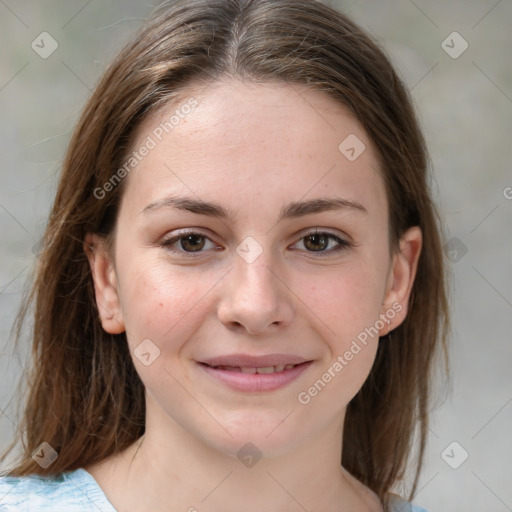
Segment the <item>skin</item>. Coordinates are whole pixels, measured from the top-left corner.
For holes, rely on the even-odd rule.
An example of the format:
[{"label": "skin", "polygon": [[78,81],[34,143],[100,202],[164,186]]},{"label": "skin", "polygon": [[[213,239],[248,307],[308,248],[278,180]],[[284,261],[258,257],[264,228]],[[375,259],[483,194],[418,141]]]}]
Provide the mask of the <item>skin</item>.
[{"label": "skin", "polygon": [[[351,399],[363,385],[374,361],[380,337],[403,322],[421,248],[421,232],[416,226],[403,234],[398,251],[391,252],[388,237],[388,205],[377,152],[361,125],[345,107],[320,91],[283,83],[255,84],[229,80],[186,91],[199,103],[139,164],[126,179],[112,248],[97,235],[88,234],[84,246],[90,262],[102,326],[108,333],[126,332],[134,364],[146,389],[146,434],[125,451],[86,468],[92,474],[118,512],[133,510],[155,512],[172,510],[225,511],[283,511],[324,510],[381,511],[377,497],[340,466],[345,409]],[[237,392],[207,375],[195,362],[210,357],[235,353],[257,355],[277,353],[300,355],[314,363],[292,383],[276,391],[260,393]],[[305,406],[296,397],[309,389],[350,347],[356,336],[385,315],[389,321]],[[336,196],[360,203],[367,210],[332,210],[276,222],[281,209],[290,202]],[[166,207],[143,211],[149,205],[172,194],[217,202],[237,214],[233,221]],[[185,227],[204,235],[202,251],[188,256],[179,241],[174,244],[177,254],[160,243]],[[140,127],[132,149],[140,148],[150,133],[177,108],[175,103],[150,116]],[[367,147],[355,161],[349,161],[337,148],[349,134],[355,134]],[[306,237],[318,227],[354,244],[338,252],[327,252],[339,244],[331,238],[327,247]],[[147,338],[160,349],[160,355],[147,367],[132,353]],[[241,463],[236,452],[249,441],[262,453],[262,459],[250,468]],[[250,235],[263,251],[253,262],[247,262],[235,250]],[[393,304],[402,306],[389,320]]]}]

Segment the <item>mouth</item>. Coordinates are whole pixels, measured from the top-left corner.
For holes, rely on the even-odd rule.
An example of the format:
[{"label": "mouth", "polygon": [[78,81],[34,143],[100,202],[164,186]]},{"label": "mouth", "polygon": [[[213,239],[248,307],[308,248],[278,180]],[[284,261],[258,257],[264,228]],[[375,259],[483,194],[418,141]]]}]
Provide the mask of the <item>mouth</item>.
[{"label": "mouth", "polygon": [[277,390],[287,385],[296,379],[311,365],[313,361],[294,356],[273,355],[256,357],[235,355],[236,356],[226,356],[198,363],[202,370],[211,377],[234,390],[246,392],[265,392]]},{"label": "mouth", "polygon": [[213,366],[207,365],[214,369],[232,372],[237,372],[247,374],[269,374],[278,373],[295,368],[295,367],[299,365],[291,364],[287,364],[285,365],[281,364],[276,366],[256,367],[249,367],[229,366],[225,365]]}]

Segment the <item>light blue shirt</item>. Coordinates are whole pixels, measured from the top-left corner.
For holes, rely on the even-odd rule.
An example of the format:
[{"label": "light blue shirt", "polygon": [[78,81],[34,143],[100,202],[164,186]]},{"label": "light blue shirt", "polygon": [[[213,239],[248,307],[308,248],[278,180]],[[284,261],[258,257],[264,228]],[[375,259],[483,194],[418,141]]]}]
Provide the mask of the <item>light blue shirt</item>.
[{"label": "light blue shirt", "polygon": [[[109,501],[96,481],[86,470],[81,468],[74,471],[62,473],[57,476],[43,476],[33,475],[22,477],[0,477],[0,512],[117,512]],[[410,504],[396,497],[392,507],[393,512],[428,512],[424,509]]]}]

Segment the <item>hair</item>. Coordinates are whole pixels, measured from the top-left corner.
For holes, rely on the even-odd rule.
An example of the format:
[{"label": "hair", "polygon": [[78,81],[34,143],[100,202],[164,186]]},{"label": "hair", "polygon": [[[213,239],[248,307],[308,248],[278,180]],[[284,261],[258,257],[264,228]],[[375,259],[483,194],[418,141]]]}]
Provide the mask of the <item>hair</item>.
[{"label": "hair", "polygon": [[[33,313],[32,344],[33,365],[27,378],[27,398],[20,427],[23,449],[15,466],[6,475],[55,474],[92,464],[128,447],[145,433],[145,389],[132,362],[125,334],[111,335],[102,329],[95,299],[92,276],[83,245],[87,232],[112,236],[125,179],[99,199],[94,192],[112,178],[125,162],[138,127],[152,112],[185,96],[192,85],[214,83],[224,78],[266,83],[306,84],[312,89],[322,91],[350,109],[377,148],[389,206],[390,247],[395,249],[402,234],[411,226],[420,226],[424,239],[405,321],[392,332],[392,341],[379,343],[375,362],[365,383],[347,407],[341,464],[386,503],[391,487],[404,479],[416,447],[414,478],[409,499],[414,495],[421,469],[429,425],[429,411],[436,357],[443,354],[448,375],[447,339],[449,328],[446,267],[442,246],[442,222],[431,197],[428,152],[407,90],[378,44],[348,17],[326,5],[312,0],[193,0],[164,3],[115,59],[101,79],[85,107],[69,145],[36,268],[34,283],[24,300],[16,322],[16,343],[28,316]],[[45,470],[30,456],[43,441],[49,443],[60,456]],[[15,439],[2,459],[12,450]]]}]

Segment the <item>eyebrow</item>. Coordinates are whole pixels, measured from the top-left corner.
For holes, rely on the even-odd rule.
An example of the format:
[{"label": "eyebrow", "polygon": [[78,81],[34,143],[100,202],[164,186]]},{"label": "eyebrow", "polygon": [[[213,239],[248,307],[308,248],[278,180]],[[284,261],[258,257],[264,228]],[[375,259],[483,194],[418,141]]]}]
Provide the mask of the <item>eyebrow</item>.
[{"label": "eyebrow", "polygon": [[[293,202],[282,208],[277,222],[287,219],[297,218],[312,214],[335,210],[341,211],[346,210],[358,213],[368,213],[365,207],[359,202],[341,198],[318,198],[300,202]],[[232,222],[236,219],[236,212],[227,209],[221,205],[216,203],[190,197],[185,197],[169,196],[151,203],[143,209],[141,213],[146,214],[164,208],[170,207],[194,213],[213,217],[221,219],[226,219]]]}]

